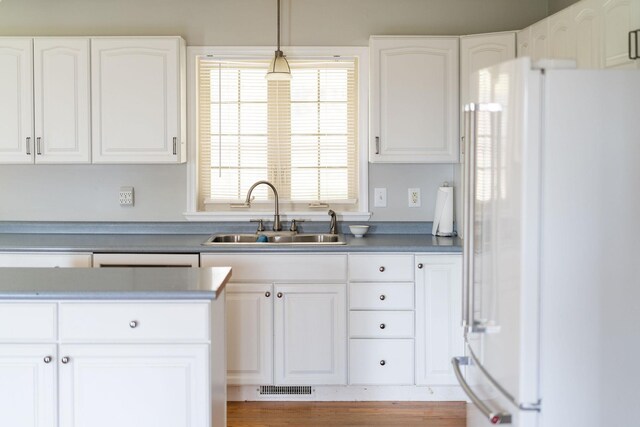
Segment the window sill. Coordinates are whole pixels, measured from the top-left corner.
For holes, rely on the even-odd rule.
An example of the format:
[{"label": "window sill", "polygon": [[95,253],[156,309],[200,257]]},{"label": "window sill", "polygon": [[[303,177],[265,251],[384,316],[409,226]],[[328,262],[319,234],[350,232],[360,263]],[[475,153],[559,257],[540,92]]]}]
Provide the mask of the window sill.
[{"label": "window sill", "polygon": [[[187,212],[183,213],[186,220],[191,221],[228,222],[246,222],[252,219],[272,220],[274,215],[273,211],[244,211],[242,212]],[[326,211],[316,212],[310,212],[286,212],[280,214],[281,220],[284,221],[292,219],[310,221],[329,221],[329,216]],[[338,219],[342,221],[369,221],[371,216],[371,212],[336,212]]]}]

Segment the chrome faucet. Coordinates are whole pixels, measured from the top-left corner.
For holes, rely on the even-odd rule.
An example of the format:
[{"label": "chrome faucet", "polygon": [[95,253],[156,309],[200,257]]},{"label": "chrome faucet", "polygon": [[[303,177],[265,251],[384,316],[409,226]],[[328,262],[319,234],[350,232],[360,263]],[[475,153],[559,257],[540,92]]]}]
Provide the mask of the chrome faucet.
[{"label": "chrome faucet", "polygon": [[338,234],[337,231],[337,224],[336,215],[334,211],[333,210],[329,210],[328,213],[330,216],[330,229],[329,233],[332,234]]},{"label": "chrome faucet", "polygon": [[249,189],[246,197],[245,204],[246,206],[250,206],[251,200],[251,195],[254,188],[261,184],[268,185],[272,190],[274,194],[275,200],[275,209],[274,216],[273,231],[281,231],[282,229],[280,218],[279,209],[279,198],[278,193],[274,185],[264,179],[253,184]]}]

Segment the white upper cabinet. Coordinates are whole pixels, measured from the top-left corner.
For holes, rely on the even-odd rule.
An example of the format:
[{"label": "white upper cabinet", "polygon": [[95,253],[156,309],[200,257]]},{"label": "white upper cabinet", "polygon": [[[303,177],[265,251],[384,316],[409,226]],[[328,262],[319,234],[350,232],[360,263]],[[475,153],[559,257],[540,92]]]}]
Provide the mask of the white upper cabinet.
[{"label": "white upper cabinet", "polygon": [[35,38],[34,43],[34,77],[35,137],[35,162],[40,163],[91,163],[90,140],[90,100],[89,83],[90,79],[89,48],[90,42],[88,38]]},{"label": "white upper cabinet", "polygon": [[606,68],[640,68],[640,60],[636,59],[630,59],[630,54],[629,50],[630,46],[629,35],[630,31],[640,30],[640,0],[600,0],[602,9],[602,30],[604,34],[603,57],[603,66]]},{"label": "white upper cabinet", "polygon": [[91,163],[90,144],[89,38],[1,38],[0,43],[0,137],[0,163]]},{"label": "white upper cabinet", "polygon": [[33,117],[32,48],[32,38],[0,38],[0,163],[33,163]]},{"label": "white upper cabinet", "polygon": [[371,68],[369,158],[370,162],[403,163],[423,163],[454,162],[458,160],[457,138],[458,134],[458,37],[396,36],[372,36],[370,40]]},{"label": "white upper cabinet", "polygon": [[548,27],[548,20],[546,19],[536,23],[531,26],[530,55],[534,62],[544,58],[549,58]]},{"label": "white upper cabinet", "polygon": [[583,69],[597,69],[602,67],[602,48],[601,17],[599,13],[599,2],[602,0],[583,0],[573,5],[570,9],[571,14],[575,44],[576,44],[575,57],[577,63],[577,67]]},{"label": "white upper cabinet", "polygon": [[472,74],[480,69],[492,66],[516,57],[516,35],[513,31],[504,33],[482,34],[466,36],[461,37],[460,44],[460,94],[461,106],[471,101],[470,96],[471,93],[478,93],[477,89],[473,88],[474,80],[471,79]]},{"label": "white upper cabinet", "polygon": [[572,8],[566,8],[548,18],[548,57],[558,59],[575,59],[576,55],[576,45],[575,26],[573,21]]},{"label": "white upper cabinet", "polygon": [[92,71],[93,163],[179,163],[185,161],[185,72],[184,39],[177,37],[160,37],[148,38],[92,38],[91,62]]},{"label": "white upper cabinet", "polygon": [[531,27],[528,27],[518,32],[517,33],[517,56],[520,57],[531,56]]}]

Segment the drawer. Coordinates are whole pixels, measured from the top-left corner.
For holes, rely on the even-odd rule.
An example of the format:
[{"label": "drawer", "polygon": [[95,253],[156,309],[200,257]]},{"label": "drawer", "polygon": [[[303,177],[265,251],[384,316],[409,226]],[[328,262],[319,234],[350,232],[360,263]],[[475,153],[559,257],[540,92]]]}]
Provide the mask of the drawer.
[{"label": "drawer", "polygon": [[349,288],[350,309],[371,310],[413,310],[414,306],[414,283],[350,283]]},{"label": "drawer", "polygon": [[351,311],[349,324],[350,338],[414,338],[414,311]]},{"label": "drawer", "polygon": [[0,341],[5,342],[21,342],[52,341],[56,341],[57,319],[57,305],[54,303],[33,303],[7,302],[5,303],[0,303]]},{"label": "drawer", "polygon": [[414,340],[410,339],[350,339],[349,369],[349,383],[353,385],[409,385],[414,384]]},{"label": "drawer", "polygon": [[231,280],[235,282],[251,282],[256,283],[273,282],[288,283],[313,281],[317,283],[346,282],[347,278],[347,256],[343,254],[264,254],[255,253],[251,254],[201,254],[201,267],[231,266],[233,273]]},{"label": "drawer", "polygon": [[60,307],[59,328],[60,340],[64,342],[204,342],[209,341],[209,303],[204,303],[142,302],[115,303],[103,302],[62,303]]},{"label": "drawer", "polygon": [[414,281],[414,256],[411,254],[379,254],[371,255],[355,254],[349,256],[349,281]]}]

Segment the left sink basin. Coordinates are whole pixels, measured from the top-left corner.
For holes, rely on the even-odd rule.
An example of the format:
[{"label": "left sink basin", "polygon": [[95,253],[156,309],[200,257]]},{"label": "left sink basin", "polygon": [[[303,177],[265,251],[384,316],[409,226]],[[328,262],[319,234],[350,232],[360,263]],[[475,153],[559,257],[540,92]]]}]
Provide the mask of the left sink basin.
[{"label": "left sink basin", "polygon": [[213,235],[202,245],[227,245],[231,244],[246,245],[339,245],[343,245],[347,243],[341,234],[314,234],[310,233],[308,234],[281,235],[239,234],[219,234]]}]

